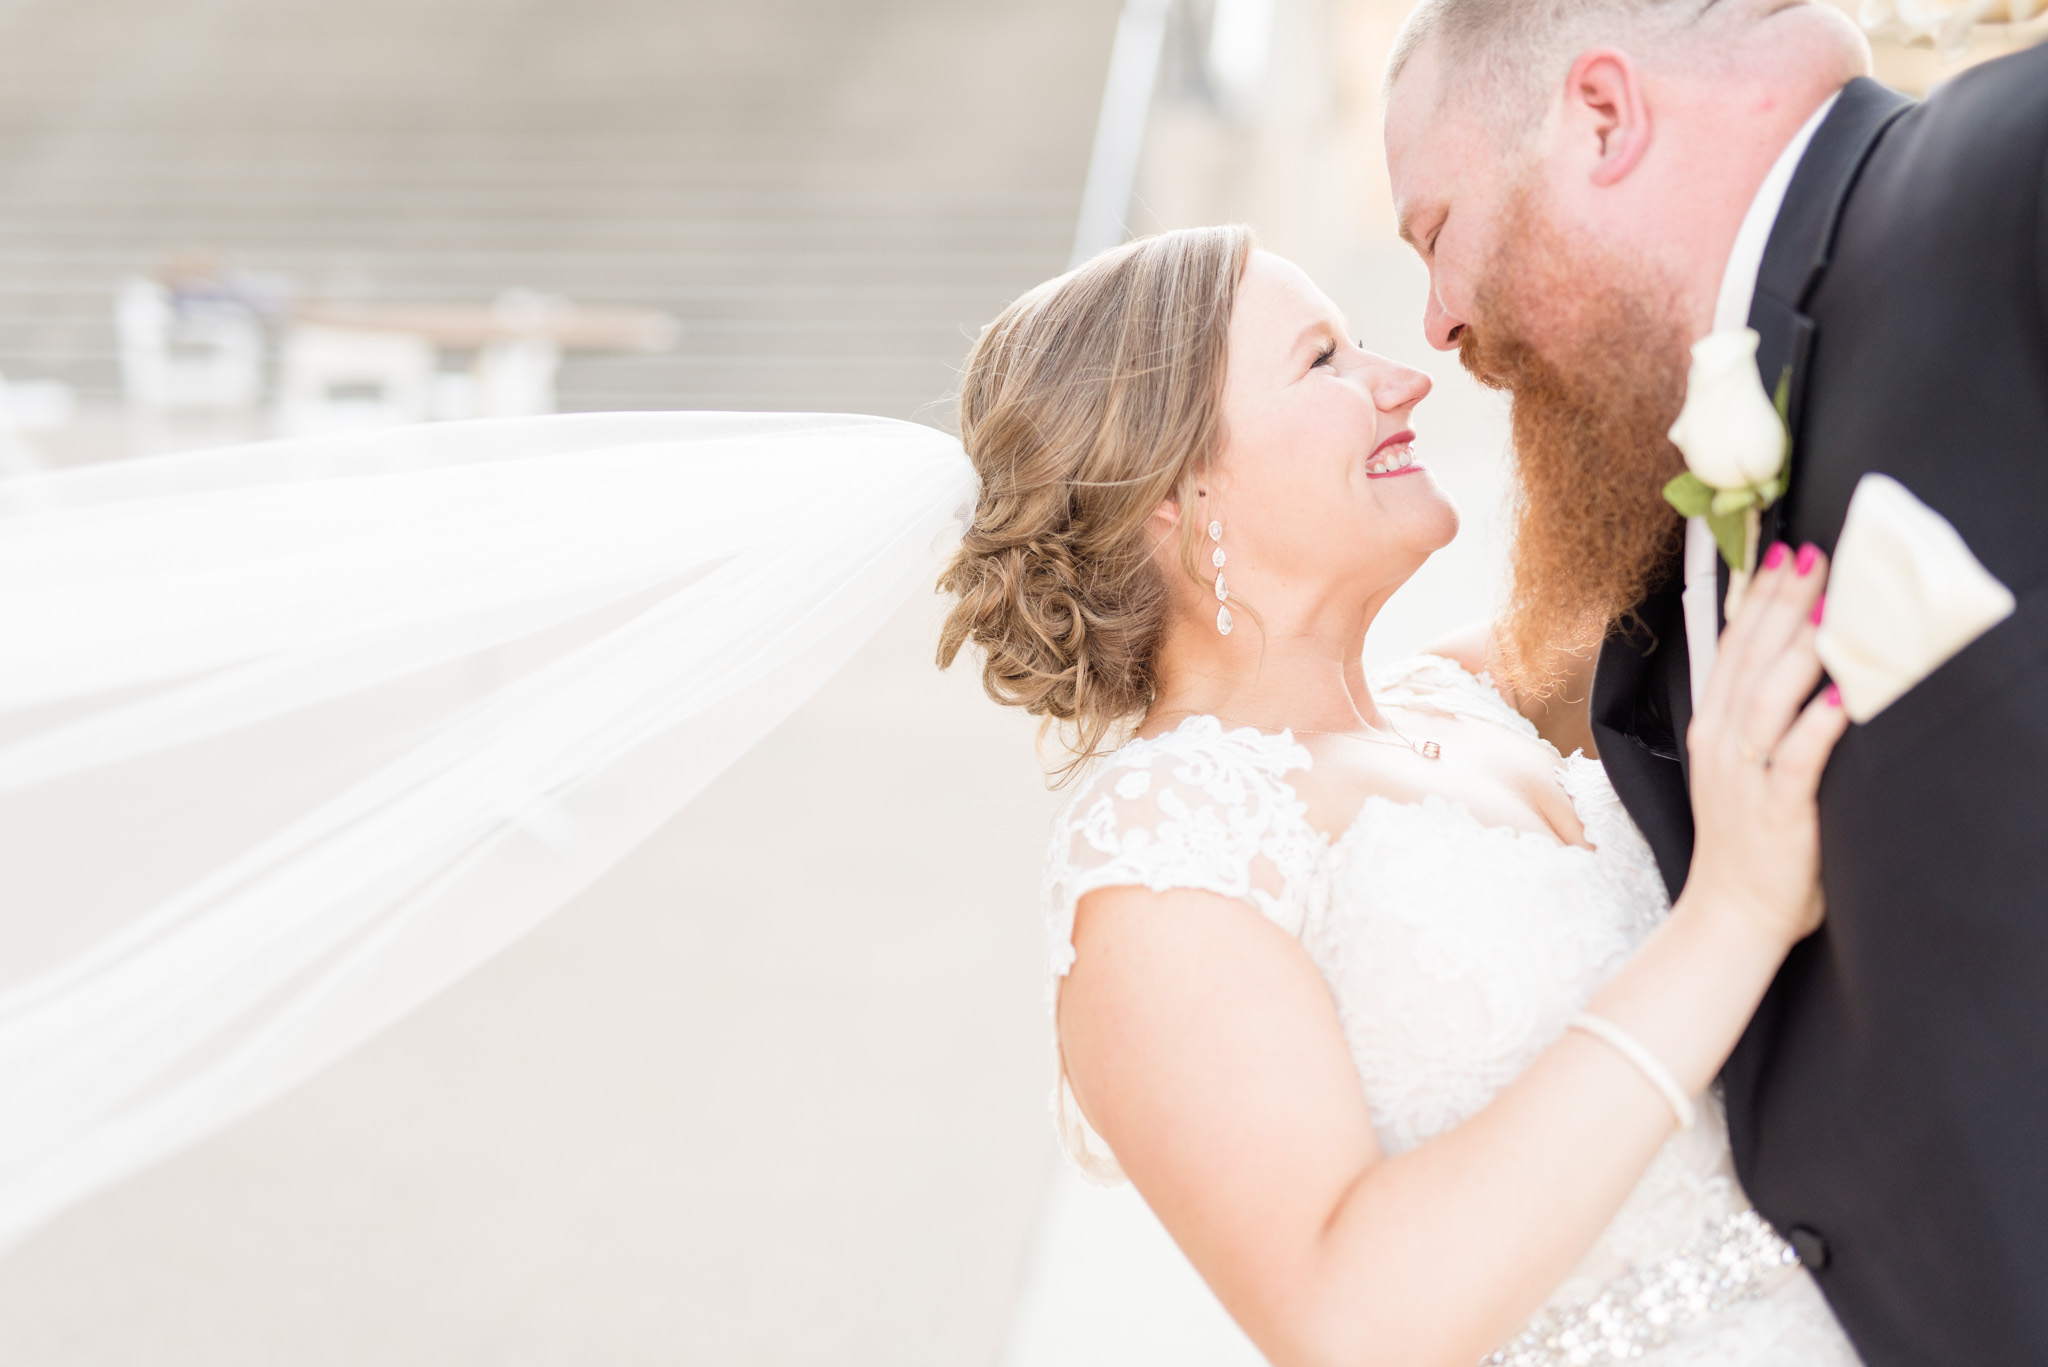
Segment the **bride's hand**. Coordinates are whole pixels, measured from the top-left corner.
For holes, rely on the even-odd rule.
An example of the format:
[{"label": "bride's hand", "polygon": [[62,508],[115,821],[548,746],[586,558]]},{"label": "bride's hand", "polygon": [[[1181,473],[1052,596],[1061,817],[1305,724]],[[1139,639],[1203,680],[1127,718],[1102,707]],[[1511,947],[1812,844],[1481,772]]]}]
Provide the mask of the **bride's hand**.
[{"label": "bride's hand", "polygon": [[1724,631],[1702,704],[1696,708],[1687,736],[1696,839],[1689,881],[1756,930],[1789,946],[1818,927],[1823,917],[1816,794],[1822,770],[1848,723],[1834,686],[1812,698],[1823,671],[1814,646],[1828,563],[1811,545],[1794,554],[1782,544],[1775,546],[1754,578],[1739,611]]}]

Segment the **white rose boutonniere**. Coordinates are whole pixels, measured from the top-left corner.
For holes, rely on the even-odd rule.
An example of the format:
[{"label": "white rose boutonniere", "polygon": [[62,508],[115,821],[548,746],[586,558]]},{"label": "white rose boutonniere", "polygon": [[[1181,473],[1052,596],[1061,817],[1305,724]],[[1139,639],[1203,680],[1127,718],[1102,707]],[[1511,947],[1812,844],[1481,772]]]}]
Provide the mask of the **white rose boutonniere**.
[{"label": "white rose boutonniere", "polygon": [[1743,328],[1712,333],[1694,344],[1684,406],[1667,434],[1683,455],[1689,470],[1666,484],[1663,497],[1685,517],[1704,517],[1732,574],[1727,612],[1734,614],[1755,564],[1761,512],[1778,499],[1787,487],[1792,443],[1787,422],[1790,369],[1781,377],[1775,400],[1765,393],[1754,362],[1760,339],[1755,330]]}]

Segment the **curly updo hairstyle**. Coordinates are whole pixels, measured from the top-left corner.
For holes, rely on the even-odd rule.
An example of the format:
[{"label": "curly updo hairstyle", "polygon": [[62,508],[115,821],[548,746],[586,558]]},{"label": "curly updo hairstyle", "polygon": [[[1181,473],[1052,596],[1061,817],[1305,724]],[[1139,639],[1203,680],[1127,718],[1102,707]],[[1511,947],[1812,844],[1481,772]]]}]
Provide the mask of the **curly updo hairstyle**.
[{"label": "curly updo hairstyle", "polygon": [[[962,442],[981,479],[976,514],[938,588],[958,598],[945,623],[937,657],[943,669],[970,640],[984,652],[983,684],[990,697],[1064,727],[1072,759],[1059,771],[1066,778],[1100,750],[1119,724],[1140,715],[1156,695],[1156,659],[1169,600],[1145,523],[1162,501],[1173,497],[1189,509],[1219,447],[1227,333],[1238,287],[1253,244],[1249,228],[1229,226],[1171,231],[1115,248],[1018,299],[984,330],[969,356],[959,404]],[[1180,561],[1196,582],[1204,519],[1193,515],[1180,521]]]}]

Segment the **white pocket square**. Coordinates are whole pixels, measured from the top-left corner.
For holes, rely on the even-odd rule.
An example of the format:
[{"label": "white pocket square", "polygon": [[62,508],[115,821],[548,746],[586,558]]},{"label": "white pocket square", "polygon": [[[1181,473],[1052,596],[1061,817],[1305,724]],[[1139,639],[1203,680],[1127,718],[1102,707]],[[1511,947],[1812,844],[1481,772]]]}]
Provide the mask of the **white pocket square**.
[{"label": "white pocket square", "polygon": [[1849,717],[1865,723],[2016,609],[2015,596],[1983,567],[1954,528],[1895,479],[1874,473],[1862,476],[1852,497],[1831,566],[1824,617],[1817,644],[1819,656],[1839,689]]}]

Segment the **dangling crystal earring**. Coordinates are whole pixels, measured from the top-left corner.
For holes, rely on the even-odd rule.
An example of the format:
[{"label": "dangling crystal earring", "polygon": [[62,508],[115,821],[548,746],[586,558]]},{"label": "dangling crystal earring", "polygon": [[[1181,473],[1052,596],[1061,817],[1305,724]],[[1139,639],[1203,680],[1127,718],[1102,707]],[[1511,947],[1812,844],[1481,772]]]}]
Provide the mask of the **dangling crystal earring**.
[{"label": "dangling crystal earring", "polygon": [[1233,628],[1233,619],[1227,605],[1229,595],[1223,571],[1228,558],[1220,544],[1222,532],[1221,521],[1211,520],[1206,531],[1213,544],[1211,561],[1217,572],[1214,584],[1214,593],[1219,602],[1216,626],[1221,635],[1228,636]]}]

